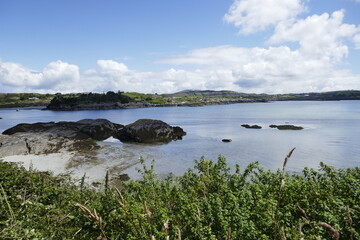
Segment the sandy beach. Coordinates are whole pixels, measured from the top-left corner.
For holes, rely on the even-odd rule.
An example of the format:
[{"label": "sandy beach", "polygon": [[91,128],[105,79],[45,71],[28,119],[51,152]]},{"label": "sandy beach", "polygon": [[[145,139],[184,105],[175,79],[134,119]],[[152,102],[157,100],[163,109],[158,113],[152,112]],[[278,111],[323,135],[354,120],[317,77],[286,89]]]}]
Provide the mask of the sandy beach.
[{"label": "sandy beach", "polygon": [[123,174],[125,170],[139,162],[139,159],[134,158],[133,149],[123,149],[121,145],[117,144],[118,140],[109,139],[109,140],[102,142],[98,142],[101,148],[90,152],[62,151],[58,153],[42,154],[37,154],[15,155],[2,157],[0,158],[7,162],[17,162],[22,164],[27,169],[31,168],[38,171],[51,171],[54,175],[63,174],[68,174],[76,181],[82,178],[85,174],[86,176],[85,181],[89,184],[104,182],[106,173],[108,170],[111,178],[115,178],[121,174]]}]

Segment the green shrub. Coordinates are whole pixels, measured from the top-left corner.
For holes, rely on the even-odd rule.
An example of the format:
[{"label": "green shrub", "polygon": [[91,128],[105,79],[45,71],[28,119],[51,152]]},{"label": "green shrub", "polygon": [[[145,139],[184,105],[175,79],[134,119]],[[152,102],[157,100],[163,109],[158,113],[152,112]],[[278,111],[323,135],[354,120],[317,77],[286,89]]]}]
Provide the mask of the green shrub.
[{"label": "green shrub", "polygon": [[105,192],[95,191],[81,183],[74,183],[66,176],[54,176],[45,172],[28,171],[15,164],[0,162],[0,182],[2,190],[0,188],[0,239],[12,238],[19,239],[165,239],[238,239],[340,239],[360,239],[360,169],[356,167],[351,169],[335,169],[320,163],[320,171],[306,168],[298,175],[290,175],[283,171],[272,172],[262,168],[256,163],[249,164],[242,172],[238,166],[232,171],[228,166],[224,157],[220,156],[217,161],[210,161],[203,158],[195,162],[195,166],[179,177],[170,175],[164,179],[157,176],[153,165],[147,166],[143,163],[141,171],[142,178],[124,183],[121,190],[110,188]]}]

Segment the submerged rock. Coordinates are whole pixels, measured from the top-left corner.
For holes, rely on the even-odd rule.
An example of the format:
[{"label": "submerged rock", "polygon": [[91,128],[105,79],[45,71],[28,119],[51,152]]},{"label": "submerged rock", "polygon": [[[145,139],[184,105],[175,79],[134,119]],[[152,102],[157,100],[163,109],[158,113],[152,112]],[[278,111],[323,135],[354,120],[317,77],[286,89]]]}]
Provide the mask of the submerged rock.
[{"label": "submerged rock", "polygon": [[173,140],[181,140],[186,134],[181,127],[173,127],[164,122],[160,120],[146,119],[140,119],[135,122],[131,124],[125,126],[119,131],[115,137],[124,142],[135,142],[144,143],[165,142],[169,142]]},{"label": "submerged rock", "polygon": [[245,128],[252,129],[261,129],[262,127],[258,125],[253,125],[245,124],[240,125]]},{"label": "submerged rock", "polygon": [[268,126],[271,128],[276,128],[280,130],[301,130],[304,128],[300,126],[290,125],[275,125],[273,124]]}]

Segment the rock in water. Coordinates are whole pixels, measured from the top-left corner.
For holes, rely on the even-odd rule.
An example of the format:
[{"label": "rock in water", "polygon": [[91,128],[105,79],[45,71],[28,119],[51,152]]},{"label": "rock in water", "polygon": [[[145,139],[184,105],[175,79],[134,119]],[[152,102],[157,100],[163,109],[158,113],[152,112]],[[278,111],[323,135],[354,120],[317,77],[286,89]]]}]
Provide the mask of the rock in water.
[{"label": "rock in water", "polygon": [[222,139],[222,142],[231,142],[233,140],[229,139]]},{"label": "rock in water", "polygon": [[123,125],[114,123],[108,120],[104,119],[84,119],[77,122],[75,122],[79,124],[79,128],[82,133],[86,134],[95,140],[104,140],[116,134],[117,131],[123,127]]},{"label": "rock in water", "polygon": [[186,135],[182,128],[178,127],[173,127],[164,122],[159,120],[145,119],[139,119],[139,120],[122,128],[115,137],[124,142],[137,142],[144,143],[165,142],[169,142],[173,140],[178,140],[182,139],[182,137]]},{"label": "rock in water", "polygon": [[261,129],[262,127],[258,125],[253,125],[245,124],[240,125],[245,128],[252,129]]},{"label": "rock in water", "polygon": [[301,130],[304,128],[300,126],[288,125],[275,125],[273,124],[268,126],[271,128],[277,128],[279,130]]}]

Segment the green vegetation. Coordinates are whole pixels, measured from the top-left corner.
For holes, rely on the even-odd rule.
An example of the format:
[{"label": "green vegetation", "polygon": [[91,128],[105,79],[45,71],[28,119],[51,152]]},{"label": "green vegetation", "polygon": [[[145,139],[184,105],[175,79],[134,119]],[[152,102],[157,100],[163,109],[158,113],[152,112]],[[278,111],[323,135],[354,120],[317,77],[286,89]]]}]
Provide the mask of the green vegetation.
[{"label": "green vegetation", "polygon": [[[17,165],[0,161],[0,239],[225,239],[350,239],[360,239],[360,168],[344,169],[337,170],[321,163],[319,171],[305,168],[301,175],[290,175],[284,171],[270,172],[263,169],[256,163],[252,163],[241,172],[238,165],[235,172],[230,170],[224,158],[220,156],[216,162],[203,159],[196,161],[194,169],[190,169],[181,177],[170,176],[162,180],[155,174],[153,165],[149,168],[143,164],[142,179],[124,183],[120,190],[104,187],[97,192],[85,186],[83,178],[78,184],[72,184],[69,178],[64,176],[53,176],[45,172],[27,171]],[[108,186],[107,178],[104,185]],[[290,156],[286,158],[284,165]]]},{"label": "green vegetation", "polygon": [[0,107],[11,107],[32,106],[44,106],[50,103],[51,99],[55,96],[52,94],[48,94],[28,93],[0,93]]},{"label": "green vegetation", "polygon": [[65,105],[74,106],[83,104],[106,103],[113,103],[117,102],[124,103],[129,103],[132,99],[129,97],[123,94],[120,91],[116,93],[111,91],[110,91],[105,94],[93,93],[69,94],[64,95],[60,94],[56,94],[54,98],[50,102],[49,106],[57,107],[61,105]]},{"label": "green vegetation", "polygon": [[286,94],[274,95],[275,99],[278,100],[290,100],[288,101],[295,100],[316,100],[321,101],[342,100],[360,100],[360,91],[354,90],[349,90],[345,91],[336,91],[317,93],[310,93],[290,94]]},{"label": "green vegetation", "polygon": [[167,99],[165,99],[162,95],[154,94],[145,94],[133,92],[127,92],[123,94],[131,98],[133,101],[138,102],[147,102],[153,104],[162,104],[166,103]]},{"label": "green vegetation", "polygon": [[132,92],[122,92],[118,91],[117,93],[110,91],[106,93],[94,93],[54,94],[18,93],[0,93],[0,107],[42,106],[49,105],[55,108],[61,105],[67,106],[86,105],[106,103],[118,103],[140,102],[158,105],[169,105],[186,104],[202,104],[231,101],[236,102],[280,101],[287,101],[312,100],[317,101],[340,100],[360,100],[360,91],[354,90],[317,93],[282,94],[268,95],[270,94],[256,94],[242,93],[231,91],[214,91],[208,90],[204,91],[196,90],[188,90],[172,94],[147,94]]}]

